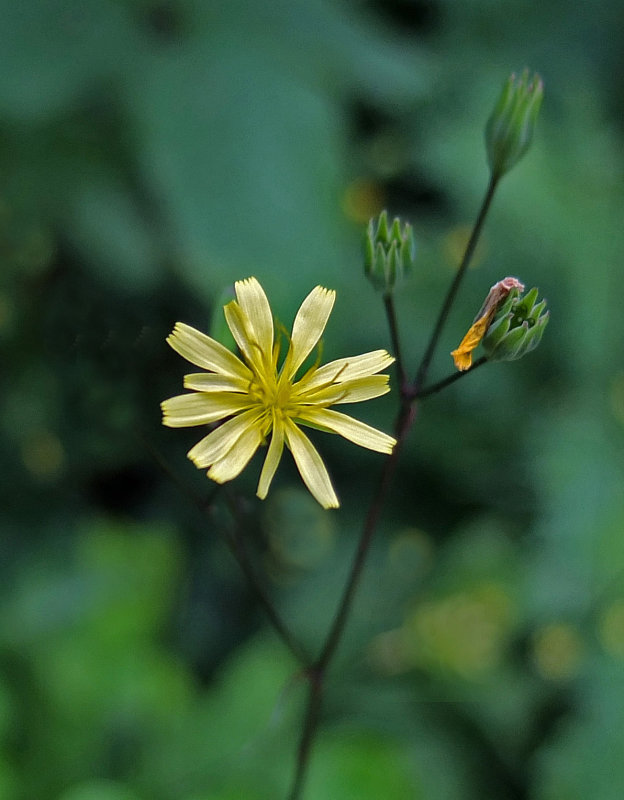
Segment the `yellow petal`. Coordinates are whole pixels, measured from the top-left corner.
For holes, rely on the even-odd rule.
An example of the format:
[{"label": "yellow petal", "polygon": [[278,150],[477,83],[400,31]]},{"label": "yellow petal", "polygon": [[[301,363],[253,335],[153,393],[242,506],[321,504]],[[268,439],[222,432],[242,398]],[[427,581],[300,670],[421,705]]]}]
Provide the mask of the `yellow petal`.
[{"label": "yellow petal", "polygon": [[238,476],[250,460],[263,440],[262,432],[258,426],[253,426],[244,431],[236,441],[235,445],[220,459],[214,462],[206,475],[218,483],[224,483]]},{"label": "yellow petal", "polygon": [[297,385],[305,386],[310,389],[330,383],[344,382],[358,378],[371,376],[390,366],[396,360],[386,350],[377,350],[349,358],[341,358],[309,371]]},{"label": "yellow petal", "polygon": [[266,497],[283,452],[284,442],[284,429],[282,421],[274,415],[271,440],[259,480],[257,491],[257,496],[262,499]]},{"label": "yellow petal", "polygon": [[198,442],[187,454],[188,458],[199,468],[205,468],[224,457],[237,443],[242,434],[248,429],[262,424],[262,411],[256,408],[252,408],[225,422]]},{"label": "yellow petal", "polygon": [[298,414],[302,422],[309,422],[314,425],[318,425],[330,431],[338,434],[360,446],[379,452],[389,454],[396,443],[395,439],[371,426],[342,413],[330,409],[314,408],[307,408]]},{"label": "yellow petal", "polygon": [[211,423],[249,407],[249,398],[244,395],[229,393],[214,394],[193,392],[167,399],[161,403],[163,414],[163,424],[169,427],[189,427]]},{"label": "yellow petal", "polygon": [[268,300],[259,282],[253,277],[235,283],[235,289],[238,303],[243,314],[246,318],[248,331],[252,334],[261,351],[268,354],[272,351],[274,334],[273,323],[273,318]]},{"label": "yellow petal", "polygon": [[285,419],[285,434],[287,444],[293,455],[296,464],[303,480],[310,492],[325,509],[337,508],[339,504],[325,466],[320,456],[310,441],[297,427],[291,420]]},{"label": "yellow petal", "polygon": [[318,342],[325,328],[333,307],[335,299],[335,291],[316,286],[305,299],[300,307],[293,324],[290,346],[284,366],[284,373],[289,381],[295,374],[303,362]]},{"label": "yellow petal", "polygon": [[462,340],[458,348],[451,352],[456,368],[462,372],[470,368],[472,364],[472,354],[483,338],[491,321],[489,315],[480,318],[472,325]]},{"label": "yellow petal", "polygon": [[298,391],[298,384],[295,384],[291,398],[294,402],[306,404],[331,405],[345,403],[361,402],[381,396],[390,391],[388,375],[374,375],[340,383],[335,383],[320,389]]},{"label": "yellow petal", "polygon": [[240,307],[236,301],[232,301],[224,307],[224,314],[229,328],[241,352],[246,360],[256,372],[262,368],[262,352],[259,345],[255,340],[255,335],[248,325],[248,320]]},{"label": "yellow petal", "polygon": [[227,376],[219,374],[201,372],[203,373],[198,373],[188,374],[184,376],[184,388],[191,389],[201,392],[247,392],[249,388],[250,382],[247,378]]},{"label": "yellow petal", "polygon": [[218,342],[185,323],[177,322],[167,341],[170,346],[184,358],[194,364],[208,370],[221,374],[236,377],[245,377],[250,381],[252,374],[239,358]]}]

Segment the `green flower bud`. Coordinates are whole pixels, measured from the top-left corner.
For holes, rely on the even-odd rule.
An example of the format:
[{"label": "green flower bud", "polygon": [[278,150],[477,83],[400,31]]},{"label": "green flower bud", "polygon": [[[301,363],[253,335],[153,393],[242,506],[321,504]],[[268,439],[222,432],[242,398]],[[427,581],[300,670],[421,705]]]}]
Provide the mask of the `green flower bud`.
[{"label": "green flower bud", "polygon": [[488,161],[493,177],[497,179],[510,170],[523,156],[531,144],[537,118],[543,98],[543,84],[539,75],[535,74],[530,78],[529,70],[525,69],[519,78],[514,73],[510,76],[487,123],[485,133]]},{"label": "green flower bud", "polygon": [[522,297],[518,289],[513,289],[496,314],[482,341],[483,348],[490,361],[506,361],[517,360],[538,346],[549,319],[549,312],[545,311],[546,303],[545,299],[537,303],[538,290],[534,288]]},{"label": "green flower bud", "polygon": [[412,269],[415,258],[415,244],[412,226],[405,222],[402,229],[400,219],[396,217],[389,228],[388,223],[388,216],[385,210],[380,215],[375,226],[375,220],[371,219],[368,225],[365,243],[365,254],[364,259],[365,273],[376,288],[386,293],[392,292],[397,284],[401,282]]}]

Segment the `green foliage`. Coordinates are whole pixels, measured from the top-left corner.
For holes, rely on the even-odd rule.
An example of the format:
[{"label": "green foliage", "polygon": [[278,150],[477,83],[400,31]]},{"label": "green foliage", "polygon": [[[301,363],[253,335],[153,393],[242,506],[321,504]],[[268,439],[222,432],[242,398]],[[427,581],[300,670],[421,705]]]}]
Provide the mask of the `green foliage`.
[{"label": "green foliage", "polygon": [[[184,458],[196,434],[161,429],[158,404],[178,387],[183,369],[163,341],[177,319],[218,332],[220,299],[235,280],[257,274],[287,329],[302,297],[317,283],[339,290],[323,359],[390,345],[380,300],[362,277],[360,243],[366,221],[384,208],[413,224],[419,261],[395,298],[408,368],[414,371],[487,183],[481,130],[502,81],[513,68],[529,63],[543,76],[546,96],[531,151],[501,183],[477,258],[442,338],[431,379],[451,373],[450,353],[490,284],[512,274],[547,296],[554,317],[539,349],[520,363],[489,365],[423,404],[402,460],[329,690],[306,800],[387,797],[435,800],[616,798],[622,783],[624,620],[623,474],[624,366],[618,345],[624,338],[619,296],[622,246],[621,50],[611,45],[624,22],[620,2],[604,0],[591,17],[561,0],[454,3],[330,3],[323,0],[127,2],[123,0],[1,1],[3,70],[0,82],[0,259],[2,611],[0,615],[0,797],[12,800],[272,800],[287,795],[305,685],[250,594],[218,535],[234,525],[225,503],[201,514],[165,471],[204,501],[213,488]],[[379,467],[378,457],[326,436],[322,448],[344,506],[329,516],[308,505],[288,462],[279,467],[274,491],[263,506],[253,498],[259,464],[233,485],[244,503],[245,541],[278,609],[313,650],[332,616]],[[386,429],[395,409],[395,392],[368,411],[370,423]]]}]

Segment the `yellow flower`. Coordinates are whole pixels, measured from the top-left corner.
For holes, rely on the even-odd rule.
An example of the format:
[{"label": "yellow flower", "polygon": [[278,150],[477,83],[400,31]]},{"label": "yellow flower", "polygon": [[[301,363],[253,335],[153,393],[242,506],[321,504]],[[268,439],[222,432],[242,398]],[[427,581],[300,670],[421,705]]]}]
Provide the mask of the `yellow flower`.
[{"label": "yellow flower", "polygon": [[375,374],[395,361],[385,350],[378,350],[350,358],[339,359],[322,366],[313,366],[297,381],[296,374],[321,337],[334,304],[335,292],[318,286],[304,300],[295,318],[289,347],[282,365],[278,367],[280,342],[275,340],[272,314],[267,298],[258,281],[253,277],[235,283],[236,299],[224,307],[226,321],[242,354],[242,360],[218,342],[184,323],[177,323],[167,342],[184,358],[208,371],[184,376],[184,386],[194,391],[162,402],[163,424],[172,427],[204,425],[226,420],[191,449],[187,455],[199,469],[209,467],[207,476],[220,484],[233,479],[243,470],[261,444],[272,434],[256,492],[261,499],[266,497],[285,445],[291,451],[301,476],[311,493],[324,508],[336,508],[339,504],[322,458],[298,425],[303,425],[338,434],[359,445],[382,453],[391,453],[395,439],[362,422],[329,408],[334,405],[371,399],[389,392],[388,375]]}]

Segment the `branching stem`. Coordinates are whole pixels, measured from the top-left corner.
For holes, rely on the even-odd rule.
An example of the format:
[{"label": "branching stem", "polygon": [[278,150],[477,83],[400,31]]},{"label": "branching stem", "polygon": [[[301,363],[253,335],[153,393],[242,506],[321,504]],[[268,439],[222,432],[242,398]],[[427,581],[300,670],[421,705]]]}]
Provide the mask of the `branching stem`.
[{"label": "branching stem", "polygon": [[248,583],[275,630],[298,663],[304,667],[310,663],[309,656],[290,631],[278,612],[256,572],[250,558],[241,533],[244,527],[241,511],[227,487],[216,486],[207,501],[201,498],[173,472],[165,459],[146,437],[140,436],[141,443],[151,454],[154,460],[178,488],[198,509],[204,515],[209,515],[213,507],[214,498],[222,490],[234,521],[234,530],[225,529],[223,534],[227,545],[242,571]]},{"label": "branching stem", "polygon": [[309,683],[308,700],[299,744],[295,774],[288,800],[299,800],[302,793],[312,748],[319,725],[326,674],[342,638],[376,527],[382,512],[402,448],[416,416],[417,401],[442,390],[486,362],[485,356],[475,362],[469,371],[459,372],[423,389],[437,344],[463,278],[473,255],[498,182],[497,178],[491,177],[476,221],[461,262],[447,293],[413,384],[407,381],[400,345],[398,329],[392,296],[390,292],[383,297],[395,356],[401,402],[395,428],[397,443],[384,463],[377,487],[369,508],[344,590],[332,623],[318,658],[306,671]]},{"label": "branching stem", "polygon": [[472,258],[494,195],[499,179],[491,176],[482,204],[461,262],[453,279],[441,308],[414,382],[416,395],[425,382],[432,359],[443,329],[465,273]]}]

